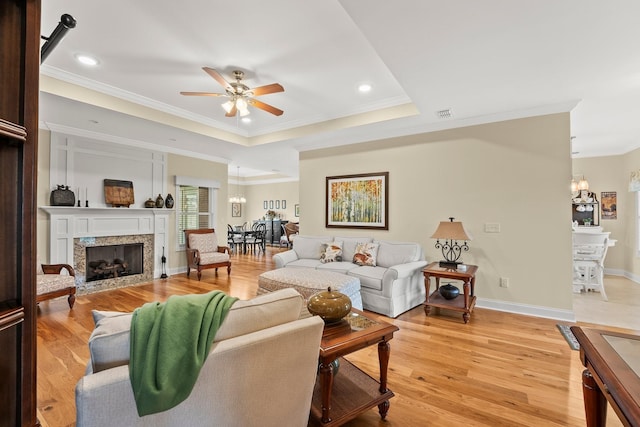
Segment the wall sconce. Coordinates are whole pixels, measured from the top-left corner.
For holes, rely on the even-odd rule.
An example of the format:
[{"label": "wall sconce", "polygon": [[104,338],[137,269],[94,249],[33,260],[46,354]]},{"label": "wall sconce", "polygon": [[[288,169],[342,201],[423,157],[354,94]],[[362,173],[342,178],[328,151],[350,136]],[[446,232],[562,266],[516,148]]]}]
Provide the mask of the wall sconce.
[{"label": "wall sconce", "polygon": [[[456,269],[458,265],[463,263],[459,260],[462,251],[468,251],[469,247],[466,242],[472,240],[472,236],[465,229],[461,222],[454,222],[454,217],[449,217],[449,221],[441,221],[436,230],[431,237],[437,239],[436,245],[436,249],[441,249],[444,260],[439,263],[440,267]],[[460,245],[458,241],[464,241]]]}]

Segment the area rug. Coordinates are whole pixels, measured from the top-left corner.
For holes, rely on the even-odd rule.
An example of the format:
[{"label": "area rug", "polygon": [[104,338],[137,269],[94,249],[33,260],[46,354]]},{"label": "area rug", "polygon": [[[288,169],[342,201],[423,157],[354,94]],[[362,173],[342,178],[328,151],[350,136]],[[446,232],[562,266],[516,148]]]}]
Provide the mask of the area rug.
[{"label": "area rug", "polygon": [[558,325],[556,325],[560,332],[567,342],[572,350],[579,350],[580,346],[577,340],[573,334],[570,329],[570,325],[556,324]]}]

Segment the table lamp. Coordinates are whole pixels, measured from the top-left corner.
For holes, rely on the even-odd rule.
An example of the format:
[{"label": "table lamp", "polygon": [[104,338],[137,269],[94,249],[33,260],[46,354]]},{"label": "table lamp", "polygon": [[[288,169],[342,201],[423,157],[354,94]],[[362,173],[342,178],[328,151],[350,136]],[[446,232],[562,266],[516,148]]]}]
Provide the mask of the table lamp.
[{"label": "table lamp", "polygon": [[[459,260],[462,251],[468,251],[469,247],[466,242],[472,239],[471,234],[467,232],[461,222],[454,222],[454,217],[449,217],[449,221],[441,221],[436,230],[431,237],[437,239],[436,245],[436,249],[441,249],[444,260],[440,261],[439,267],[450,268],[456,269],[458,265],[463,263]],[[460,241],[464,242],[461,244],[457,243]]]}]

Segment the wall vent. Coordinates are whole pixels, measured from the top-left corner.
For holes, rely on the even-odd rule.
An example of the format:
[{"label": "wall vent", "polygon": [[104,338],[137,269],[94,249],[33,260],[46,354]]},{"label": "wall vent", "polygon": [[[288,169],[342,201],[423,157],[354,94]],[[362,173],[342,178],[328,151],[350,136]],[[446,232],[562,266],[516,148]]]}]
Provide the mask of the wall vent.
[{"label": "wall vent", "polygon": [[450,108],[446,109],[440,110],[436,112],[436,116],[440,119],[448,119],[453,117],[453,114]]}]

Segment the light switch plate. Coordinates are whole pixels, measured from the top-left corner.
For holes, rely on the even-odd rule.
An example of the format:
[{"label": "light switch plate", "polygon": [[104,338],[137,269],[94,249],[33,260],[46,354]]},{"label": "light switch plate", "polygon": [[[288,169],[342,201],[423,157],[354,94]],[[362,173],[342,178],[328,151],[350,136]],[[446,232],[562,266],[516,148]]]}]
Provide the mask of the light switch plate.
[{"label": "light switch plate", "polygon": [[501,227],[500,223],[485,223],[485,227],[484,228],[486,233],[498,233],[501,231]]}]

